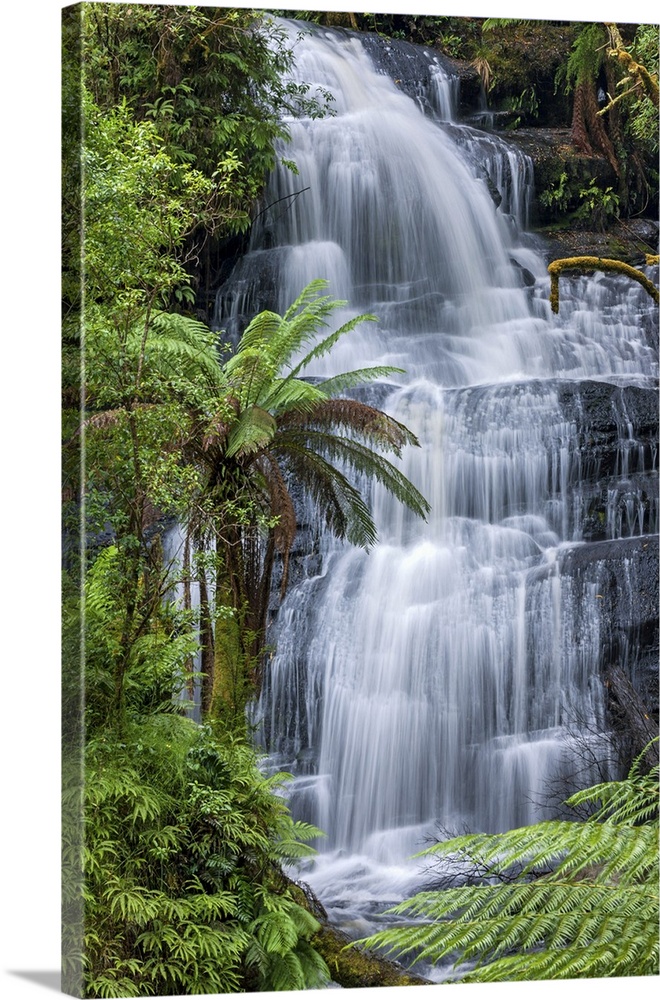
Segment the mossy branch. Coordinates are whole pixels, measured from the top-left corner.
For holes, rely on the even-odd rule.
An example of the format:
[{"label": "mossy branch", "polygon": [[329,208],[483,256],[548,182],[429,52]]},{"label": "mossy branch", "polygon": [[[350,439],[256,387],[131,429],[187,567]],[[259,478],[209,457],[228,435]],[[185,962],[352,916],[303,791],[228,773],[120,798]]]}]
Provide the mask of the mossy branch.
[{"label": "mossy branch", "polygon": [[[660,103],[657,74],[652,74],[642,65],[636,62],[635,58],[625,49],[617,24],[606,22],[610,40],[609,56],[617,59],[625,67],[626,71],[644,91],[657,109]],[[609,110],[614,102],[613,100],[603,111]]]},{"label": "mossy branch", "polygon": [[[548,269],[551,279],[550,299],[552,311],[557,314],[559,310],[559,277],[562,272],[571,270],[583,274],[590,273],[596,270],[613,272],[621,274],[640,283],[656,302],[660,302],[658,289],[650,279],[641,271],[621,261],[612,259],[588,256],[579,256],[555,260],[548,265]],[[658,257],[647,256],[647,264],[657,263]]]}]

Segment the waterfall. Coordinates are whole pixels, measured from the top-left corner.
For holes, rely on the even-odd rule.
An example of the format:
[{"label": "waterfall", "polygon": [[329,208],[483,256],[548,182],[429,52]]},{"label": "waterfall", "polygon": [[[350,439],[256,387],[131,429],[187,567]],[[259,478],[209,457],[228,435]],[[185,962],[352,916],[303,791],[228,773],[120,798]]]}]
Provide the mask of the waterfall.
[{"label": "waterfall", "polygon": [[[407,860],[438,827],[498,831],[549,816],[548,788],[564,777],[569,788],[572,756],[608,757],[602,663],[607,623],[603,618],[611,546],[657,528],[657,505],[650,501],[656,458],[636,414],[658,368],[651,336],[654,311],[643,290],[616,278],[580,278],[564,283],[560,316],[551,315],[545,265],[525,227],[532,191],[531,163],[500,139],[456,122],[456,81],[433,54],[340,31],[315,29],[296,45],[296,77],[329,90],[335,98],[333,117],[292,121],[286,155],[297,162],[298,174],[279,168],[270,181],[248,251],[218,294],[216,324],[233,337],[259,308],[285,309],[311,278],[328,278],[332,295],[347,300],[346,314],[369,311],[379,319],[343,339],[315,375],[385,363],[406,369],[399,382],[373,386],[378,402],[418,435],[422,448],[407,450],[401,468],[433,505],[428,524],[415,519],[383,490],[370,491],[380,542],[368,553],[323,536],[306,555],[268,637],[275,647],[255,716],[272,764],[294,773],[289,799],[295,815],[316,823],[328,835],[306,877],[326,904],[364,930],[364,915],[410,890],[422,877],[419,864]],[[609,426],[616,420],[617,440],[609,441],[593,400],[600,391]],[[618,564],[633,581],[635,552],[628,548]],[[584,766],[581,783],[608,776]],[[576,550],[590,552],[599,545],[599,558],[574,560]]]}]

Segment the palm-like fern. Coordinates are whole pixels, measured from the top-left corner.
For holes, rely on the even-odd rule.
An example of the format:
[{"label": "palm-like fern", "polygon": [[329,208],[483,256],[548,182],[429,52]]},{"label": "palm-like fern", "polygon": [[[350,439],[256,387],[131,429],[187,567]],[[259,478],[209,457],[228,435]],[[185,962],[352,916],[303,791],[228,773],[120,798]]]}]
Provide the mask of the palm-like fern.
[{"label": "palm-like fern", "polygon": [[568,805],[590,804],[598,808],[586,822],[548,821],[496,835],[477,834],[458,837],[433,846],[426,853],[457,860],[486,874],[480,884],[420,893],[389,911],[408,918],[406,925],[385,930],[361,942],[420,962],[454,958],[456,968],[468,962],[468,971],[458,972],[461,981],[474,982],[657,974],[658,970],[658,766],[642,775],[643,754],[635,763],[626,781],[605,783],[577,793],[568,800]]},{"label": "palm-like fern", "polygon": [[[323,337],[322,332],[335,308],[346,304],[323,294],[328,283],[319,279],[310,283],[283,316],[266,310],[255,317],[246,329],[234,355],[222,367],[228,383],[231,412],[227,413],[227,395],[222,396],[223,409],[210,415],[195,442],[197,457],[210,470],[205,500],[220,528],[219,532],[236,607],[248,607],[248,632],[262,639],[275,550],[281,554],[284,564],[282,591],[286,589],[289,556],[297,528],[294,502],[288,489],[292,481],[302,487],[314,503],[324,524],[338,537],[365,547],[373,545],[378,535],[368,505],[351,476],[379,482],[418,516],[425,517],[430,509],[425,499],[383,452],[400,456],[405,445],[418,445],[416,438],[405,426],[378,409],[355,399],[337,398],[340,393],[402,370],[383,366],[351,371],[323,380],[311,380],[305,374],[314,361],[329,352],[337,340],[374,316],[359,315]],[[234,516],[238,495],[259,513],[260,527],[252,517],[239,523]]]}]

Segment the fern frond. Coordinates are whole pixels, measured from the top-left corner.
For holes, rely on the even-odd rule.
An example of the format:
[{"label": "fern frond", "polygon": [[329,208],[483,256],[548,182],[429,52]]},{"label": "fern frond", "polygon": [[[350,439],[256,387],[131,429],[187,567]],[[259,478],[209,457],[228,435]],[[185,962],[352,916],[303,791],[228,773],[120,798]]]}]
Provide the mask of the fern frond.
[{"label": "fern frond", "polygon": [[298,312],[305,309],[315,301],[317,301],[322,292],[326,292],[329,286],[329,282],[325,279],[314,279],[307,285],[296,299],[287,310],[283,317],[285,322],[290,322]]},{"label": "fern frond", "polygon": [[415,435],[404,425],[386,413],[370,405],[357,400],[340,398],[323,400],[308,413],[289,412],[282,417],[280,424],[281,428],[296,427],[310,427],[332,431],[347,430],[382,450],[392,451],[399,457],[404,446],[409,445],[419,448],[419,442]]},{"label": "fern frond", "polygon": [[260,397],[259,404],[266,409],[275,414],[289,410],[308,413],[313,411],[315,407],[323,402],[326,398],[325,392],[311,383],[296,379],[283,378],[273,380],[266,393]]},{"label": "fern frond", "polygon": [[[293,368],[289,374],[290,377],[296,377],[310,365],[312,361],[317,359],[327,354],[342,336],[350,332],[363,322],[376,322],[378,318],[371,314],[361,314],[354,317],[341,326],[335,331],[316,344],[298,364]],[[307,336],[306,340],[311,339]]]},{"label": "fern frond", "polygon": [[225,364],[224,369],[231,385],[232,391],[238,400],[242,409],[246,408],[257,403],[270,384],[277,371],[276,367],[269,358],[264,348],[256,347],[248,349],[242,349],[230,358]]},{"label": "fern frond", "polygon": [[265,448],[273,441],[277,430],[277,424],[275,418],[267,411],[256,405],[251,405],[242,411],[237,421],[231,428],[228,435],[225,453],[227,457],[246,456]]},{"label": "fern frond", "polygon": [[266,310],[256,315],[251,321],[243,333],[234,356],[226,363],[230,368],[234,358],[239,359],[241,355],[249,351],[255,351],[266,352],[270,356],[269,344],[276,335],[282,323],[282,317],[272,311]]},{"label": "fern frond", "polygon": [[353,470],[379,482],[394,496],[418,516],[425,520],[430,510],[430,505],[404,474],[385,458],[366,446],[356,441],[313,430],[302,430],[298,432],[283,432],[279,437],[278,446],[288,449],[294,439],[308,450],[313,450],[326,456],[332,462],[346,463]]},{"label": "fern frond", "polygon": [[328,528],[340,539],[346,539],[354,544],[368,549],[377,541],[377,531],[370,510],[360,493],[340,471],[318,453],[306,447],[302,441],[291,438],[286,441],[286,446],[278,450],[283,461],[308,492],[319,510]]},{"label": "fern frond", "polygon": [[359,386],[367,384],[378,379],[388,378],[393,375],[404,374],[405,370],[391,366],[372,366],[372,367],[345,372],[324,380],[319,384],[319,388],[329,397],[333,397]]},{"label": "fern frond", "polygon": [[[181,374],[182,363],[186,366],[184,371],[188,378],[202,377],[221,392],[227,385],[217,353],[216,336],[202,323],[184,315],[161,312],[153,312],[150,318],[150,330],[146,341],[147,363],[165,368],[170,372]],[[138,323],[131,331],[129,342],[135,352],[140,348],[144,332]]]},{"label": "fern frond", "polygon": [[[330,316],[335,309],[345,304],[326,295],[317,298],[307,304],[303,310],[288,320],[284,319],[277,334],[273,340],[272,348],[274,357],[278,359],[279,371],[291,364],[291,359],[302,350],[305,345],[316,339],[323,328],[327,327]],[[292,377],[296,377],[292,371]]]},{"label": "fern frond", "polygon": [[267,953],[272,952],[284,956],[294,948],[298,940],[298,932],[296,926],[287,913],[278,910],[262,914],[254,921],[251,929]]},{"label": "fern frond", "polygon": [[658,974],[658,869],[657,768],[642,777],[637,761],[627,781],[601,784],[571,797],[570,803],[601,803],[597,814],[585,822],[549,821],[495,835],[469,834],[436,845],[422,853],[450,857],[474,870],[507,876],[504,881],[420,893],[387,912],[413,922],[384,930],[359,943],[420,961],[438,961],[457,955],[456,968],[467,962],[475,967],[460,974],[461,981],[472,982]]}]

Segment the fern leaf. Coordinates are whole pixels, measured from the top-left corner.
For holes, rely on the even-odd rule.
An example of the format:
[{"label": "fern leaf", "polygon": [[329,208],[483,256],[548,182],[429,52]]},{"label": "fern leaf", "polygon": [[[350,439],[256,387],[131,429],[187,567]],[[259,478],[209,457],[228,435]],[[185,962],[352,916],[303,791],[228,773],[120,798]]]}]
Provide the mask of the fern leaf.
[{"label": "fern leaf", "polygon": [[361,494],[338,469],[316,452],[306,447],[303,441],[290,438],[280,444],[281,436],[276,445],[282,461],[307,490],[317,506],[328,528],[340,539],[346,539],[354,544],[368,549],[377,541],[377,531],[370,511]]},{"label": "fern leaf", "polygon": [[242,411],[238,420],[232,427],[228,435],[225,453],[230,458],[239,455],[246,456],[265,448],[273,441],[277,430],[277,424],[274,417],[259,406],[253,405]]},{"label": "fern leaf", "polygon": [[[316,451],[325,455],[333,462],[346,463],[351,469],[379,482],[394,496],[418,516],[425,520],[430,510],[430,505],[404,474],[385,458],[359,442],[312,430],[298,431],[297,439],[307,449]],[[280,441],[288,448],[294,437],[294,432],[285,433],[280,436]]]},{"label": "fern leaf", "polygon": [[296,377],[310,365],[312,361],[321,357],[327,354],[342,336],[350,332],[363,322],[376,322],[378,318],[371,314],[361,314],[354,317],[341,326],[335,331],[316,344],[294,368],[290,371],[290,377]]},{"label": "fern leaf", "polygon": [[374,366],[372,367],[345,372],[324,380],[319,384],[319,388],[329,397],[333,397],[357,387],[379,379],[387,378],[393,375],[404,374],[404,369],[391,366]]},{"label": "fern leaf", "polygon": [[313,279],[303,290],[297,298],[287,310],[283,317],[286,322],[290,322],[299,311],[303,310],[316,300],[321,293],[326,291],[329,286],[329,282],[325,279]]},{"label": "fern leaf", "polygon": [[359,943],[403,956],[434,962],[458,955],[456,966],[471,962],[475,967],[459,974],[462,981],[473,982],[655,974],[658,970],[658,912],[657,767],[643,777],[637,764],[626,781],[605,783],[572,796],[571,802],[601,803],[597,814],[585,822],[550,821],[496,835],[472,834],[452,839],[421,853],[446,856],[477,866],[476,870],[506,874],[506,881],[420,893],[387,911],[414,923],[386,929]]}]

